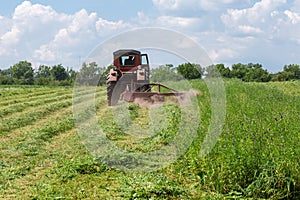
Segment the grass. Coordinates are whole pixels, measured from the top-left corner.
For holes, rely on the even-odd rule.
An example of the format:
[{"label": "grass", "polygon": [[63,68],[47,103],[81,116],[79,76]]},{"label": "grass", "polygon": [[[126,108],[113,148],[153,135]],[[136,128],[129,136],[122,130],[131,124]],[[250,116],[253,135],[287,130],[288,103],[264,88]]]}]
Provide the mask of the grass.
[{"label": "grass", "polygon": [[[0,86],[0,143],[0,199],[7,199],[133,199],[300,199],[300,149],[299,145],[300,137],[300,82],[262,83],[246,83],[235,80],[225,80],[227,104],[226,109],[226,121],[220,138],[210,154],[205,157],[199,157],[199,151],[209,125],[211,113],[209,93],[204,81],[191,81],[193,88],[203,91],[203,96],[197,96],[201,117],[198,128],[198,136],[186,153],[173,163],[161,169],[148,173],[126,173],[114,168],[105,165],[93,157],[82,143],[74,125],[72,106],[72,88],[64,87],[46,87]],[[96,103],[97,119],[109,138],[119,147],[132,152],[147,152],[158,149],[171,142],[177,132],[179,119],[182,114],[175,104],[164,104],[164,111],[168,119],[156,123],[161,124],[163,128],[152,130],[151,135],[142,135],[149,125],[148,108],[141,108],[132,103],[125,108],[130,120],[124,121],[121,127],[108,113],[113,111],[106,106],[105,87],[99,87],[96,92]],[[82,90],[80,98],[75,99],[76,103],[86,104],[89,99],[88,90]],[[132,129],[140,128],[140,137],[130,134]],[[127,119],[125,116],[118,115],[118,120]]]}]

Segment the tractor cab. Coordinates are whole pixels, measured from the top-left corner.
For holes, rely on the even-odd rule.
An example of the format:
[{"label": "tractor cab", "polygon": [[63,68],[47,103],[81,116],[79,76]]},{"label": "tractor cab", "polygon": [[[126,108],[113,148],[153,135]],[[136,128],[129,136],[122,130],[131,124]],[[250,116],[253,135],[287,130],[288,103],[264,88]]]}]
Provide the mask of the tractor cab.
[{"label": "tractor cab", "polygon": [[116,51],[113,53],[114,59],[114,66],[122,72],[125,72],[133,70],[139,66],[143,65],[144,66],[149,66],[149,63],[147,54],[141,54],[141,52],[136,50],[131,50],[124,49]]}]

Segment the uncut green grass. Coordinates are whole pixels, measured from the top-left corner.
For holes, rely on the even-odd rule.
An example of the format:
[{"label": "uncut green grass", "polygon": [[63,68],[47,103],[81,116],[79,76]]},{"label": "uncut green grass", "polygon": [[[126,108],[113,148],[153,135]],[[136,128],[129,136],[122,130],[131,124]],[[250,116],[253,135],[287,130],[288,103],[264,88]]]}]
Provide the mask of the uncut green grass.
[{"label": "uncut green grass", "polygon": [[[1,144],[0,161],[0,199],[106,199],[113,198],[136,199],[224,199],[228,198],[259,199],[300,199],[300,165],[299,161],[300,153],[300,82],[262,83],[246,83],[235,80],[225,80],[226,94],[226,121],[220,138],[211,153],[204,158],[200,158],[198,153],[209,124],[210,114],[210,105],[209,94],[204,81],[191,81],[193,87],[202,91],[204,95],[198,97],[202,120],[198,128],[199,136],[186,153],[179,159],[165,168],[155,172],[142,174],[125,173],[106,166],[92,157],[81,142],[74,126],[72,110],[72,88],[56,87],[0,87],[0,108],[2,116],[0,120],[0,140]],[[97,94],[97,107],[99,111],[107,109],[105,99],[105,88],[99,87]],[[120,143],[126,148],[127,137],[121,132],[115,132],[116,143]],[[143,120],[144,111],[139,109],[134,113],[137,120]],[[144,147],[142,142],[134,148],[146,150],[152,148],[149,142]],[[80,100],[83,104],[86,100],[83,96]],[[109,124],[105,124],[109,128],[116,128]]]}]

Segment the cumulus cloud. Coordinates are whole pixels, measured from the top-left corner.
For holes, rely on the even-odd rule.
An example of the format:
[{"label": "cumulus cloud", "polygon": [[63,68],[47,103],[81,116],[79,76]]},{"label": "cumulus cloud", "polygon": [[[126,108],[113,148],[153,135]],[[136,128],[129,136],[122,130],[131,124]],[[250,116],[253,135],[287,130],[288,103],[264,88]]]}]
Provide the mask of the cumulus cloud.
[{"label": "cumulus cloud", "polygon": [[237,3],[240,5],[244,5],[248,3],[250,1],[244,0],[209,0],[211,1],[203,0],[152,0],[153,3],[159,10],[164,11],[182,11],[189,10],[190,12],[195,11],[202,11],[200,10],[213,11],[218,10],[223,8],[231,6]]},{"label": "cumulus cloud", "polygon": [[171,29],[183,32],[194,30],[194,31],[200,27],[202,23],[202,19],[197,17],[184,17],[168,15],[163,15],[149,16],[144,13],[144,12],[141,11],[137,13],[137,17],[134,20],[135,23],[142,27],[160,27],[164,28]]},{"label": "cumulus cloud", "polygon": [[53,61],[74,56],[75,52],[77,55],[86,56],[89,51],[94,48],[94,45],[100,42],[99,38],[102,36],[108,35],[111,33],[124,29],[129,25],[124,23],[121,21],[113,22],[115,21],[109,21],[102,18],[98,18],[96,13],[87,14],[86,10],[82,9],[71,17],[69,22],[66,27],[62,28],[54,35],[54,39],[47,44],[46,45],[42,45],[39,49],[35,51],[34,57],[42,60]]},{"label": "cumulus cloud", "polygon": [[181,17],[165,16],[161,16],[157,18],[157,21],[158,25],[166,27],[174,28],[178,27],[176,28],[186,28],[190,29],[196,26],[200,26],[198,25],[201,24],[201,19],[197,18],[185,18]]},{"label": "cumulus cloud", "polygon": [[127,30],[128,30],[133,27],[133,26],[128,23],[124,23],[122,20],[116,21],[109,21],[102,18],[99,18],[96,23],[96,29],[98,33],[98,34],[103,35],[107,35],[112,32]]},{"label": "cumulus cloud", "polygon": [[264,32],[259,28],[255,27],[246,25],[240,25],[237,27],[240,32],[248,35],[253,34],[258,34]]},{"label": "cumulus cloud", "polygon": [[178,30],[187,33],[195,38],[207,51],[209,55],[214,62],[228,63],[247,62],[260,62],[267,65],[273,71],[280,70],[281,65],[297,60],[295,51],[297,51],[297,44],[300,44],[300,0],[289,1],[285,0],[218,0],[207,1],[201,0],[152,0],[155,7],[160,11],[158,17],[150,19],[142,13],[138,14],[144,24],[153,24]]},{"label": "cumulus cloud", "polygon": [[251,48],[251,44],[253,43],[254,39],[253,37],[247,37],[241,38],[237,37],[233,37],[223,32],[202,32],[197,34],[197,37],[199,42],[207,51],[207,53],[210,57],[214,63],[222,63],[226,64],[234,62],[242,62],[237,60],[248,50]]},{"label": "cumulus cloud", "polygon": [[287,10],[283,13],[286,14],[289,19],[290,20],[292,24],[296,24],[300,22],[300,14],[295,12],[289,11],[291,10]]},{"label": "cumulus cloud", "polygon": [[229,30],[235,31],[239,33],[254,34],[263,33],[263,29],[269,28],[273,26],[277,23],[277,19],[275,19],[277,10],[277,8],[286,3],[286,0],[263,0],[254,4],[252,7],[243,9],[228,9],[226,14],[222,14],[221,18],[223,22]]},{"label": "cumulus cloud", "polygon": [[178,4],[178,0],[152,0],[154,5],[161,10],[174,10],[178,9],[179,5]]},{"label": "cumulus cloud", "polygon": [[29,1],[25,1],[16,7],[12,17],[5,31],[2,30],[2,34],[0,36],[1,40],[0,47],[8,50],[3,52],[0,55],[2,60],[13,60],[17,61],[21,59],[28,59],[32,57],[32,52],[41,45],[41,43],[52,39],[54,33],[61,27],[65,25],[64,19],[68,15],[61,15],[55,12],[51,7],[38,4],[33,4]]},{"label": "cumulus cloud", "polygon": [[32,20],[41,22],[42,23],[46,23],[49,21],[54,20],[60,15],[54,11],[50,6],[46,6],[39,4],[33,4],[29,1],[24,1],[23,3],[16,7],[15,12],[14,10],[13,20],[20,21],[21,23],[21,25],[27,25],[25,26],[31,25],[27,23]]},{"label": "cumulus cloud", "polygon": [[271,41],[274,45],[282,42],[289,43],[300,43],[300,29],[299,25],[300,21],[300,11],[298,8],[300,5],[300,0],[295,1],[289,9],[285,9],[287,4],[287,0],[262,0],[255,3],[252,7],[248,8],[240,9],[228,9],[226,14],[222,14],[221,18],[226,28],[227,33],[233,36],[237,36],[241,37],[248,36],[257,36],[257,45],[263,41]]},{"label": "cumulus cloud", "polygon": [[1,42],[4,46],[8,46],[17,44],[19,42],[19,38],[21,34],[21,31],[17,28],[19,27],[13,26],[10,31],[7,32],[1,36]]},{"label": "cumulus cloud", "polygon": [[95,24],[97,20],[97,15],[94,13],[89,14],[83,9],[71,16],[69,16],[65,22],[65,26],[57,30],[52,36],[53,38],[46,44],[41,45],[40,48],[34,51],[34,58],[42,60],[51,61],[59,60],[61,59],[70,57],[74,52],[79,50],[80,48],[84,51],[87,44],[91,44],[91,42],[96,36],[96,31]]},{"label": "cumulus cloud", "polygon": [[109,21],[98,17],[96,13],[89,13],[84,9],[78,11],[73,14],[57,13],[52,7],[39,4],[34,4],[29,1],[25,1],[16,7],[11,18],[7,18],[0,16],[0,50],[0,59],[4,62],[17,62],[21,60],[29,60],[34,63],[54,64],[61,63],[73,66],[78,64],[78,57],[85,57],[95,46],[104,37],[109,35],[128,26],[128,24],[118,21]]},{"label": "cumulus cloud", "polygon": [[50,45],[42,45],[40,48],[34,51],[34,58],[37,58],[37,60],[42,61],[48,62],[52,62],[56,60],[57,56],[53,50],[48,46]]},{"label": "cumulus cloud", "polygon": [[5,17],[0,15],[0,36],[7,32],[8,28],[7,30],[7,27],[11,27],[11,20]]}]

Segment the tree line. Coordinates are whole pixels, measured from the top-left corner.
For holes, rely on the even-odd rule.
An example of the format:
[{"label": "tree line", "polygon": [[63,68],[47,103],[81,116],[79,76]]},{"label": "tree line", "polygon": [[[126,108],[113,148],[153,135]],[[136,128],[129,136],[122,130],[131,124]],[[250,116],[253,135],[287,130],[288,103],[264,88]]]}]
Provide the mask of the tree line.
[{"label": "tree line", "polygon": [[27,61],[21,61],[16,64],[5,70],[0,70],[0,84],[5,85],[62,85],[60,86],[70,85],[74,82],[77,72],[70,68],[66,68],[61,64],[56,65],[52,66],[40,65],[35,71],[32,67],[32,64]]},{"label": "tree line", "polygon": [[189,63],[179,64],[176,68],[172,64],[162,65],[156,69],[152,70],[152,81],[159,82],[165,80],[174,80],[176,81],[184,79],[189,79],[187,80],[209,77],[235,78],[236,78],[246,82],[258,82],[281,81],[300,80],[300,68],[298,64],[290,64],[284,66],[282,71],[275,73],[269,73],[262,65],[258,63],[254,64],[255,63],[241,64],[243,63],[234,64],[229,68],[222,64],[218,64],[206,67],[202,67],[198,64]]},{"label": "tree line", "polygon": [[76,71],[71,68],[65,67],[61,64],[55,65],[54,66],[40,65],[37,69],[33,69],[32,64],[27,61],[21,61],[7,69],[1,70],[0,68],[0,85],[36,85],[59,86],[70,86],[74,84],[76,77],[78,81],[84,82],[87,85],[94,85],[95,81],[99,85],[104,84],[106,75],[111,66],[107,67],[98,67],[95,62],[89,63],[83,63],[81,69],[78,71]]},{"label": "tree line", "polygon": [[[184,79],[199,79],[207,77],[211,77],[220,76],[224,78],[236,78],[248,82],[260,82],[279,81],[300,80],[300,68],[298,64],[291,64],[283,66],[283,71],[275,73],[270,73],[259,63],[253,64],[255,63],[241,64],[243,63],[234,64],[230,67],[227,67],[223,64],[218,64],[206,67],[202,67],[198,64],[188,63],[183,63],[176,67],[171,64],[162,65],[157,68],[151,70],[151,80],[155,82],[159,82],[167,80],[174,80],[176,81]],[[76,78],[76,80],[87,85],[101,85],[105,84],[107,72],[113,67],[112,65],[105,67],[99,67],[96,62],[87,63],[83,63],[80,70],[76,71],[71,68],[65,67],[61,64],[52,66],[40,65],[37,69],[33,69],[32,64],[27,61],[21,61],[8,68],[9,69],[0,70],[0,85],[38,85],[61,86],[73,85]]]}]

